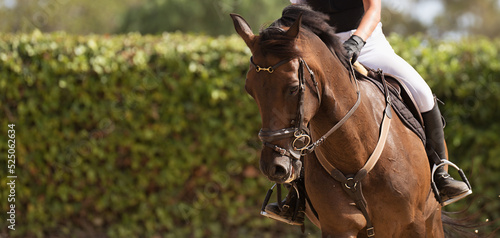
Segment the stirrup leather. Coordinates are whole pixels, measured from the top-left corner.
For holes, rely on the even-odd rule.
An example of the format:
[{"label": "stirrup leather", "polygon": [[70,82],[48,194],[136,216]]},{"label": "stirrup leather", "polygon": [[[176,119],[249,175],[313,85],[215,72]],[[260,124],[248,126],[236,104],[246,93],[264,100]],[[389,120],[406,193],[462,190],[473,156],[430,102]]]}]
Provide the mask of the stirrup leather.
[{"label": "stirrup leather", "polygon": [[[472,192],[471,186],[465,174],[462,169],[461,169],[456,165],[450,161],[448,160],[441,160],[441,164],[434,164],[431,174],[431,186],[434,192],[436,198],[441,205],[441,206],[445,206],[449,204],[453,203],[471,194]],[[446,165],[449,165],[455,168],[458,172],[463,182],[465,182],[469,189],[469,191],[458,196],[444,201],[443,200],[435,183],[434,179],[434,175],[438,168],[439,168]]]}]

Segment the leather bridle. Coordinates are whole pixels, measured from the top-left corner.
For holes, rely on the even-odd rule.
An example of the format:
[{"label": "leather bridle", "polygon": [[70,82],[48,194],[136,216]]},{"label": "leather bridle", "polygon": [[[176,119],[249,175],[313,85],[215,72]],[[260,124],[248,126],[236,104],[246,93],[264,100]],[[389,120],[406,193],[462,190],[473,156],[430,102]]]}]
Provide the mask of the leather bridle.
[{"label": "leather bridle", "polygon": [[[306,87],[306,80],[304,72],[306,69],[309,74],[312,82],[316,90],[316,95],[320,105],[321,103],[321,97],[317,82],[314,73],[303,59],[299,57],[299,67],[298,71],[299,85],[299,100],[296,118],[292,122],[293,127],[286,128],[272,131],[265,131],[261,129],[259,133],[259,137],[263,144],[280,154],[291,158],[292,159],[299,159],[306,154],[314,151],[316,147],[322,144],[326,138],[335,132],[338,128],[344,124],[347,120],[357,109],[360,103],[360,93],[358,84],[356,79],[354,79],[356,85],[357,101],[344,117],[336,124],[324,135],[319,139],[312,143],[309,129],[307,125],[304,125],[304,99]],[[266,71],[271,74],[280,66],[292,60],[293,59],[285,59],[270,67],[261,67],[254,62],[251,56],[250,61],[255,68],[257,72]],[[289,147],[285,148],[272,143],[273,142],[287,138],[293,138]]]},{"label": "leather bridle", "polygon": [[[304,105],[305,83],[304,68],[307,69],[316,88],[316,94],[321,105],[321,96],[318,88],[318,84],[311,69],[303,59],[299,57],[299,67],[298,71],[299,83],[299,94],[298,112],[295,120],[292,121],[293,127],[272,131],[265,131],[261,129],[259,133],[259,137],[264,145],[272,149],[282,155],[288,157],[292,160],[300,160],[305,154],[313,152],[320,145],[352,116],[360,104],[361,98],[359,87],[352,64],[350,66],[350,72],[355,82],[357,98],[356,102],[343,118],[339,121],[325,134],[313,143],[311,138],[309,128],[303,124],[304,116]],[[346,175],[332,165],[320,151],[316,151],[316,156],[321,165],[334,179],[342,184],[342,188],[353,200],[364,216],[367,222],[367,237],[375,237],[375,231],[367,210],[367,204],[362,192],[361,180],[372,170],[380,157],[384,148],[386,142],[392,119],[391,104],[387,83],[381,70],[377,71],[381,76],[384,87],[384,94],[386,105],[383,116],[378,142],[373,152],[368,159],[363,167],[353,175]],[[255,68],[257,72],[266,71],[271,74],[280,66],[293,59],[284,60],[271,67],[264,68],[254,63],[253,57],[249,60]],[[271,142],[294,137],[290,145],[287,149],[271,143]],[[265,199],[265,205],[269,199],[271,188]],[[284,182],[288,183],[295,179],[292,175],[291,178]],[[293,215],[296,216],[297,209]],[[295,145],[300,142],[300,146]]]}]

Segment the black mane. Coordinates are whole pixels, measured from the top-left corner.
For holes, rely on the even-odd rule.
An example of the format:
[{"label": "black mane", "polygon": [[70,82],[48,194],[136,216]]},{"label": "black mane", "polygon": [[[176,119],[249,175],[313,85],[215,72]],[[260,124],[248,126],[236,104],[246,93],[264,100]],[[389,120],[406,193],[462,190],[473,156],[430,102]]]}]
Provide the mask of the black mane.
[{"label": "black mane", "polygon": [[281,18],[273,22],[268,28],[261,30],[260,35],[260,45],[263,51],[281,58],[292,58],[300,56],[300,53],[296,47],[294,47],[294,39],[287,37],[281,27],[290,27],[302,12],[302,19],[301,24],[302,26],[318,36],[325,44],[329,48],[331,52],[339,58],[346,68],[348,65],[348,61],[345,56],[343,45],[335,34],[335,29],[328,24],[327,21],[330,17],[320,12],[316,12],[306,5],[290,5],[283,9]]}]

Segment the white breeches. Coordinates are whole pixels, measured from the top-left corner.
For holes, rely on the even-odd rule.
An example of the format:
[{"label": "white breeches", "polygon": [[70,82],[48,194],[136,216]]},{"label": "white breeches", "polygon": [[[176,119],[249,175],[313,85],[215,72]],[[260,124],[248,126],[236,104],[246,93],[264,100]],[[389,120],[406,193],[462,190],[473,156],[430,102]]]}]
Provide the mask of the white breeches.
[{"label": "white breeches", "polygon": [[[414,68],[394,52],[382,31],[382,25],[380,22],[366,42],[365,46],[362,49],[358,58],[358,61],[368,67],[375,69],[381,69],[385,72],[393,75],[401,79],[410,90],[422,114],[423,113],[429,111],[434,107],[434,98],[430,88],[425,81]],[[336,34],[342,42],[346,41],[356,30],[351,31],[338,33]]]}]

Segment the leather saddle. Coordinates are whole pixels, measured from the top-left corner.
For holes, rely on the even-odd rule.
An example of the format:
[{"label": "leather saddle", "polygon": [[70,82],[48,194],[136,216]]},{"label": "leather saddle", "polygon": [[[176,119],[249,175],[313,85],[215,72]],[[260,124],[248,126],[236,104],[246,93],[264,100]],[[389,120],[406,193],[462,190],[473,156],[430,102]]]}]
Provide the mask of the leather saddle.
[{"label": "leather saddle", "polygon": [[400,79],[393,75],[386,73],[384,73],[380,70],[375,70],[367,67],[356,62],[354,66],[358,79],[366,80],[374,84],[383,92],[384,88],[382,82],[385,79],[388,83],[388,87],[393,108],[405,126],[417,134],[425,146],[426,142],[425,132],[423,127],[424,125],[422,117],[417,105],[410,91]]}]

